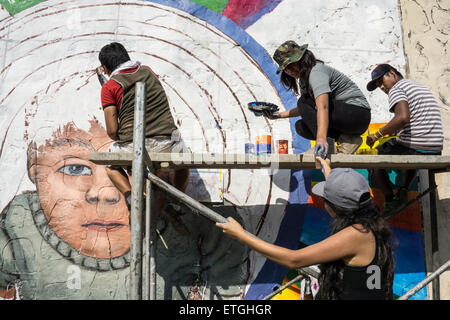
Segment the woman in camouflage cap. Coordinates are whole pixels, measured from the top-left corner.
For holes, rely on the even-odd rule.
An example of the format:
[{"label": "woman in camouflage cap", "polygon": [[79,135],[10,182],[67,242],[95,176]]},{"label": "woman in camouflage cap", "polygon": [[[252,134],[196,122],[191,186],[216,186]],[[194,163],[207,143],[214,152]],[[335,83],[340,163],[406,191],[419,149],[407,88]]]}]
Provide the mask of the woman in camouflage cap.
[{"label": "woman in camouflage cap", "polygon": [[288,88],[301,95],[296,108],[282,112],[264,113],[267,117],[274,119],[279,118],[302,117],[295,125],[297,133],[308,140],[316,140],[315,154],[320,156],[325,157],[328,151],[328,145],[327,138],[332,138],[338,142],[337,152],[349,154],[354,153],[362,143],[361,135],[367,130],[371,117],[369,104],[364,95],[354,82],[341,72],[324,64],[324,62],[315,58],[314,54],[308,49],[308,43],[300,46],[293,41],[287,41],[278,47],[273,56],[279,66],[277,73],[281,73],[281,82]]}]

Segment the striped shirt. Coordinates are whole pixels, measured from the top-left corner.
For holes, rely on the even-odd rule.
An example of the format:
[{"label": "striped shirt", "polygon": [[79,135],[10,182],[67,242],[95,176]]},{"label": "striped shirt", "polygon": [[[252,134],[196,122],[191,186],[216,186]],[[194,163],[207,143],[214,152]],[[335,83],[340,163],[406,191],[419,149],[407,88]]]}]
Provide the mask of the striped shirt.
[{"label": "striped shirt", "polygon": [[389,101],[389,111],[394,113],[394,107],[398,102],[403,101],[408,103],[410,114],[410,122],[397,133],[397,141],[409,148],[423,150],[442,150],[444,137],[440,112],[437,102],[430,90],[424,86],[408,79],[401,79],[390,89],[388,97]]}]

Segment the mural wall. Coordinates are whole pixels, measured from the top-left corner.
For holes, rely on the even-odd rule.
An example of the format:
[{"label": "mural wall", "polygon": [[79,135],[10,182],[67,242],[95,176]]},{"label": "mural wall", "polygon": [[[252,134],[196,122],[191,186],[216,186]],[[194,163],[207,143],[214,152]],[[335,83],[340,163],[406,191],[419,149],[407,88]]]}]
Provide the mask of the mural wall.
[{"label": "mural wall", "polygon": [[[103,112],[100,106],[100,87],[94,70],[99,65],[98,53],[102,46],[113,41],[121,42],[129,51],[131,58],[150,66],[160,79],[168,96],[172,113],[186,143],[194,153],[243,153],[245,142],[255,142],[257,135],[272,134],[272,140],[287,139],[291,153],[302,153],[310,147],[310,142],[299,137],[292,128],[296,119],[273,121],[254,116],[246,107],[248,101],[261,100],[277,103],[283,110],[296,107],[296,97],[281,86],[271,55],[278,45],[289,39],[309,44],[312,51],[327,63],[349,75],[367,95],[372,108],[372,123],[389,121],[386,96],[380,92],[369,93],[364,89],[371,70],[377,63],[388,62],[404,71],[400,21],[397,0],[344,1],[252,0],[207,1],[169,0],[112,2],[103,0],[57,1],[2,1],[3,9],[0,13],[0,122],[0,211],[0,295],[6,298],[35,299],[124,299],[128,296],[129,237],[128,214],[123,198],[110,183],[103,166],[97,166],[88,160],[88,153],[106,149],[111,141],[106,135]],[[282,282],[289,270],[273,263],[224,236],[206,219],[187,213],[177,220],[165,215],[157,224],[163,239],[158,242],[157,271],[158,299],[261,299]],[[328,217],[324,211],[311,205],[310,195],[311,183],[317,181],[315,172],[308,170],[218,170],[211,172],[193,171],[188,189],[191,196],[203,201],[225,216],[233,216],[241,221],[249,231],[268,241],[292,248],[316,242],[327,234]],[[394,293],[400,295],[425,276],[420,228],[410,231],[415,222],[406,217],[404,224],[393,226],[399,242]],[[421,292],[415,298],[425,298]]]}]

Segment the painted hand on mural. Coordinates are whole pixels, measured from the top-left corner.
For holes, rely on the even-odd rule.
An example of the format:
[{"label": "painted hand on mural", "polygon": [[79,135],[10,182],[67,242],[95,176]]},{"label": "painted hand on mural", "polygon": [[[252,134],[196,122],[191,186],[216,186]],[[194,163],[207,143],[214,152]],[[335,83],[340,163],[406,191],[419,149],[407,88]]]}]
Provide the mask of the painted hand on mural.
[{"label": "painted hand on mural", "polygon": [[94,164],[88,160],[89,152],[105,151],[111,142],[103,128],[96,122],[92,120],[90,132],[79,130],[70,123],[64,126],[62,130],[54,133],[54,140],[47,140],[46,145],[36,146],[30,145],[28,152],[28,167],[30,180],[36,185],[41,205],[49,225],[57,235],[74,249],[88,256],[105,259],[121,256],[129,250],[130,233],[129,228],[129,215],[123,197],[113,185],[108,177],[104,166]]}]

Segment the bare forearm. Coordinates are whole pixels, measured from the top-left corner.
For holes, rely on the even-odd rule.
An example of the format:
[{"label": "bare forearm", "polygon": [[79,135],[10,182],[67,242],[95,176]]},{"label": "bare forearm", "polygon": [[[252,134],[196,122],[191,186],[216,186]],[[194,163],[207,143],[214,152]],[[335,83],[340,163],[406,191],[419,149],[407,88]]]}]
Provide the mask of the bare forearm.
[{"label": "bare forearm", "polygon": [[108,133],[109,138],[110,138],[115,141],[118,141],[119,139],[117,132],[111,132],[113,133]]},{"label": "bare forearm", "polygon": [[293,250],[278,246],[262,240],[250,234],[246,233],[242,233],[238,238],[240,241],[270,260],[287,267],[292,269],[297,268],[302,266],[300,261],[294,261],[293,258],[295,250]]},{"label": "bare forearm", "polygon": [[315,101],[316,102],[317,114],[317,139],[321,138],[326,139],[328,130],[329,122],[329,111],[328,94],[323,94],[319,96],[318,96]]},{"label": "bare forearm", "polygon": [[394,109],[395,115],[394,117],[387,125],[380,129],[380,133],[384,136],[385,135],[395,135],[399,131],[406,125],[410,122],[410,117],[409,104],[405,101],[401,101],[396,104]]},{"label": "bare forearm", "polygon": [[281,112],[280,113],[280,118],[289,118],[296,117],[300,116],[300,112],[299,112],[298,108],[295,108]]},{"label": "bare forearm", "polygon": [[318,106],[317,115],[317,125],[318,123],[317,132],[317,138],[326,138],[327,136],[328,128],[329,124],[328,113],[328,106],[322,106],[320,109]]},{"label": "bare forearm", "polygon": [[118,116],[116,107],[113,105],[106,107],[104,110],[106,129],[108,135],[111,139],[115,141],[119,140],[118,133],[119,124],[118,123]]},{"label": "bare forearm", "polygon": [[382,135],[394,135],[404,127],[408,122],[408,121],[400,117],[394,117],[391,121],[379,130]]}]

